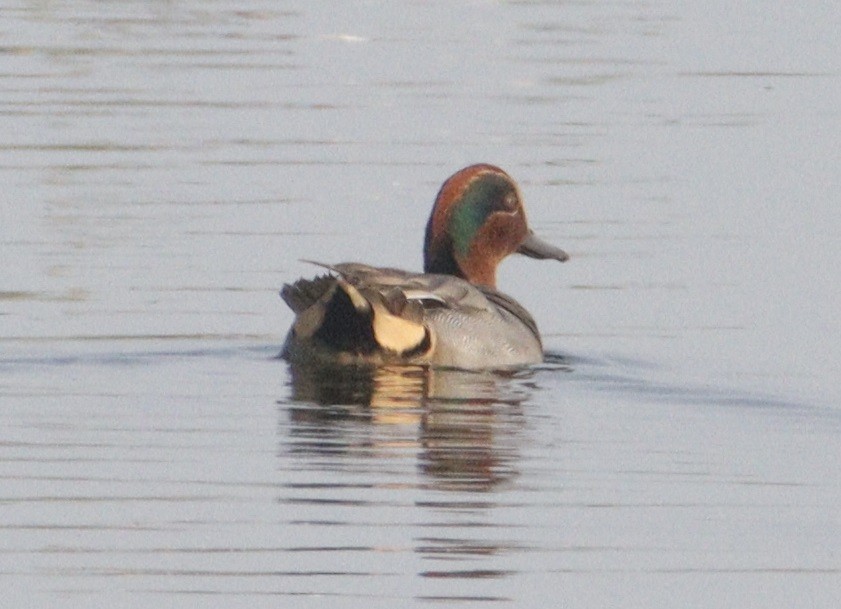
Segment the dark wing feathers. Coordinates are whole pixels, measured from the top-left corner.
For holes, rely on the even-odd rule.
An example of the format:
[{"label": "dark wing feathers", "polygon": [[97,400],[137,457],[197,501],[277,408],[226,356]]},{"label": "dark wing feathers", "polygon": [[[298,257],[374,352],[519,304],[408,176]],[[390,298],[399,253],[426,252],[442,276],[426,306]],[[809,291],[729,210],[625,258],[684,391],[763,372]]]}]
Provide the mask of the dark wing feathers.
[{"label": "dark wing feathers", "polygon": [[312,306],[316,302],[335,284],[335,278],[327,274],[316,277],[312,279],[300,279],[291,284],[285,284],[281,290],[280,294],[283,299],[294,312],[298,314]]}]

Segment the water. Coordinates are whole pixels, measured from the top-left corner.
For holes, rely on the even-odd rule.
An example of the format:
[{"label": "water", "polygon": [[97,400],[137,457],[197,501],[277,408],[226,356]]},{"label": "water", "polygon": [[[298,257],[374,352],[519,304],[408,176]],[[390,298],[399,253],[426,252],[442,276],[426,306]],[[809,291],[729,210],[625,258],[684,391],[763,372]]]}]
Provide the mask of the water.
[{"label": "water", "polygon": [[[841,450],[838,202],[840,51],[834,7],[816,2],[781,4],[587,3],[241,3],[17,3],[4,7],[0,61],[0,246],[5,263],[0,273],[0,589],[15,606],[427,606],[437,604],[607,606],[836,607],[841,599],[841,475],[836,464]],[[349,260],[419,269],[423,226],[439,183],[457,168],[481,160],[501,165],[520,182],[532,228],[573,255],[566,265],[512,258],[501,267],[499,284],[534,313],[549,351],[545,365],[508,375],[393,369],[316,378],[275,359],[292,316],[276,294],[282,283],[315,271],[299,259]]]}]

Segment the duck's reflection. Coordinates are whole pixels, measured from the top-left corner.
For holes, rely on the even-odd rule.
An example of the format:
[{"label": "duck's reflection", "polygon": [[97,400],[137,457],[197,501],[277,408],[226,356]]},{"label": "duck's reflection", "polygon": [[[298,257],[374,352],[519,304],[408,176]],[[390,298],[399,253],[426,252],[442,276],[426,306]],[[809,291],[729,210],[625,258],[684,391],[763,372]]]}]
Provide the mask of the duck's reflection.
[{"label": "duck's reflection", "polygon": [[[325,534],[334,545],[334,524],[340,521],[347,526],[371,526],[372,514],[383,510],[390,514],[388,523],[400,523],[402,516],[392,508],[400,504],[411,510],[405,513],[406,522],[420,523],[420,529],[410,542],[413,551],[425,559],[418,575],[427,580],[503,577],[508,574],[494,566],[498,556],[511,548],[505,539],[488,538],[488,531],[496,531],[497,505],[520,472],[520,448],[525,441],[522,406],[532,395],[531,373],[476,373],[402,366],[375,368],[338,367],[334,369],[291,367],[291,398],[281,405],[282,453],[292,457],[292,466],[315,470],[300,483],[287,486],[288,495],[280,501],[307,506],[306,524],[331,527]],[[371,545],[371,552],[379,552],[378,546]]]},{"label": "duck's reflection", "polygon": [[517,476],[518,439],[522,428],[521,404],[530,396],[529,373],[478,373],[407,366],[371,368],[349,367],[323,368],[291,366],[292,403],[288,410],[291,420],[291,444],[288,448],[299,455],[374,454],[413,450],[426,484],[439,489],[485,491]]}]

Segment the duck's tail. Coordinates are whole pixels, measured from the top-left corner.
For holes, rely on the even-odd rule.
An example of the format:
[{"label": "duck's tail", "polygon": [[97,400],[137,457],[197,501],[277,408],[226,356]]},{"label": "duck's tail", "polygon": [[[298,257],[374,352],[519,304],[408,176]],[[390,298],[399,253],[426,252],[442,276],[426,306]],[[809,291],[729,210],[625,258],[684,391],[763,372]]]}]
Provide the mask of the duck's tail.
[{"label": "duck's tail", "polygon": [[328,352],[347,353],[364,358],[386,359],[390,356],[405,358],[425,352],[430,348],[430,333],[421,322],[422,314],[417,303],[408,301],[402,291],[396,288],[386,291],[364,286],[355,286],[342,277],[323,275],[311,280],[302,279],[282,287],[281,296],[296,314],[290,337],[297,346],[311,346]]}]

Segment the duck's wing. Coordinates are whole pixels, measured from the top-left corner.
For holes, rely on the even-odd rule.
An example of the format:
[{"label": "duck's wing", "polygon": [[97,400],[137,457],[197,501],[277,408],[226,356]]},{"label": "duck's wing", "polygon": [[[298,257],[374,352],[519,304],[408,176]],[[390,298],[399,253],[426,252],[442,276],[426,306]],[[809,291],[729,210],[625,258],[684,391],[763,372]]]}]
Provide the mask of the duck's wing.
[{"label": "duck's wing", "polygon": [[[379,293],[387,300],[405,300],[426,309],[443,307],[466,310],[491,310],[495,304],[487,295],[485,290],[457,277],[440,274],[419,274],[391,268],[374,267],[356,263],[343,263],[327,267],[336,272],[361,291],[373,290]],[[503,298],[508,298],[492,290],[487,290],[496,294]],[[509,299],[515,307],[519,305]]]},{"label": "duck's wing", "polygon": [[[400,269],[373,266],[357,263],[346,263],[330,264],[308,261],[336,273],[362,293],[367,294],[376,293],[394,313],[405,301],[418,303],[425,308],[447,307],[488,310],[498,306],[522,321],[537,334],[536,324],[527,310],[511,297],[494,289],[475,285],[459,278],[448,275],[411,273]],[[281,293],[284,299],[295,312],[308,308],[326,293],[337,280],[332,275],[323,275],[312,279],[302,279],[290,285],[285,285]]]},{"label": "duck's wing", "polygon": [[430,335],[447,328],[478,324],[482,327],[496,323],[500,316],[517,319],[535,336],[539,336],[534,320],[524,308],[511,298],[495,290],[475,286],[466,281],[449,275],[419,274],[391,268],[376,267],[355,263],[342,263],[333,265],[319,264],[333,273],[310,279],[301,279],[282,288],[281,295],[297,315],[293,327],[295,338],[302,341],[313,340],[335,350],[363,354],[393,354],[405,357],[423,356],[430,347]]},{"label": "duck's wing", "polygon": [[324,274],[311,279],[300,279],[290,284],[285,284],[280,291],[280,295],[294,313],[299,314],[312,306],[330,290],[335,283],[335,277],[328,274]]},{"label": "duck's wing", "polygon": [[350,263],[334,265],[320,265],[336,273],[309,279],[302,279],[284,286],[280,294],[296,314],[292,334],[294,342],[301,344],[313,341],[335,352],[347,352],[366,357],[389,353],[405,357],[426,351],[429,347],[429,334],[423,323],[423,305],[421,300],[407,298],[404,288],[411,274],[394,269],[385,269]]}]

